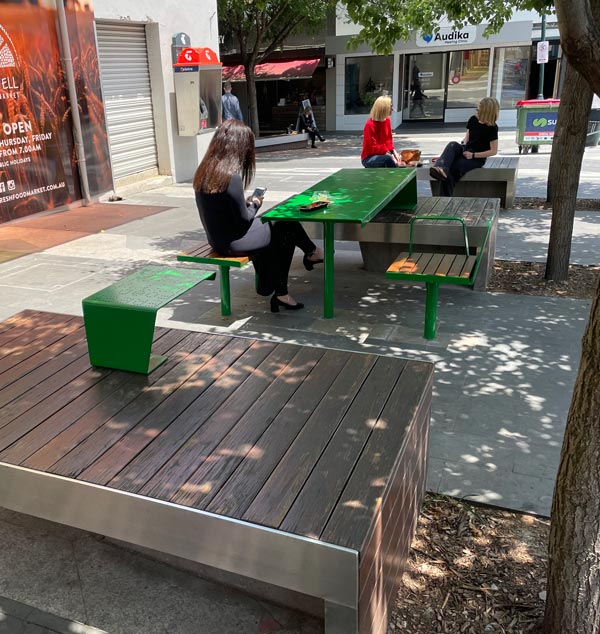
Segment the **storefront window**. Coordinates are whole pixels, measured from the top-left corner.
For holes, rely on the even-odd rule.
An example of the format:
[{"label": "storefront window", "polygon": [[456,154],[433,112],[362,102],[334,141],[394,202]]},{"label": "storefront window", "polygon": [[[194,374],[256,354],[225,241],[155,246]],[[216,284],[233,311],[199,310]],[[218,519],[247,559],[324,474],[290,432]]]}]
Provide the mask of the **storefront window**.
[{"label": "storefront window", "polygon": [[499,100],[502,109],[515,109],[517,101],[526,98],[527,78],[529,74],[530,58],[530,48],[526,46],[499,48],[495,50],[492,80],[492,88],[491,95]]},{"label": "storefront window", "polygon": [[368,114],[376,98],[383,95],[392,96],[393,56],[370,56],[364,57],[346,58],[345,75],[345,114]]},{"label": "storefront window", "polygon": [[450,57],[446,108],[467,108],[476,107],[481,98],[487,96],[488,86],[490,54],[489,49],[456,51],[449,53]]}]

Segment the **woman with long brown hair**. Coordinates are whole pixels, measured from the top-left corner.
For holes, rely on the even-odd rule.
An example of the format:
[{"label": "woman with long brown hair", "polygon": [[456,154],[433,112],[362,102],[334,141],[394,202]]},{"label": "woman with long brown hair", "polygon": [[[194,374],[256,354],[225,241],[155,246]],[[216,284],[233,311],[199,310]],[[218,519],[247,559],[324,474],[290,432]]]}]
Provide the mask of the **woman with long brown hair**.
[{"label": "woman with long brown hair", "polygon": [[257,291],[262,295],[272,295],[270,302],[271,312],[279,312],[280,307],[292,310],[303,308],[303,304],[296,301],[288,292],[287,281],[295,247],[299,247],[304,253],[303,264],[307,270],[312,270],[314,265],[323,261],[323,254],[310,239],[299,222],[277,222],[263,223],[256,215],[263,199],[256,196],[245,198],[244,190],[252,181],[255,171],[255,138],[251,129],[238,120],[232,119],[224,122],[217,130],[195,174],[193,184],[198,210],[209,244],[222,255],[250,255],[258,277]]}]

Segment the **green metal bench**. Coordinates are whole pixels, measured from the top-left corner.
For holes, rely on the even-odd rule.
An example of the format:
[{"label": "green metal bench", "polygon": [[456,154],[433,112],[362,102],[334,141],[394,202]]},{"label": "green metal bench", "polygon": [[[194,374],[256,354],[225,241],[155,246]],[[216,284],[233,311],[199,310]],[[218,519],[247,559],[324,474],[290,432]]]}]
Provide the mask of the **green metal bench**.
[{"label": "green metal bench", "polygon": [[231,315],[230,283],[229,272],[230,267],[242,268],[250,262],[250,256],[223,256],[213,249],[209,243],[205,242],[196,245],[192,248],[176,256],[178,261],[215,265],[219,267],[220,275],[220,286],[221,312],[222,316],[227,316]]},{"label": "green metal bench", "polygon": [[167,360],[164,356],[151,354],[152,343],[157,311],[204,280],[215,278],[216,273],[197,269],[184,269],[155,265],[149,265],[82,300],[84,322],[90,362],[93,366],[97,366],[148,374]]},{"label": "green metal bench", "polygon": [[[470,253],[465,222],[462,218],[451,216],[415,216],[410,220],[409,247],[409,252],[402,252],[387,270],[386,275],[388,279],[424,282],[426,286],[426,303],[424,333],[424,339],[434,339],[436,332],[438,294],[439,284],[448,284],[473,286],[492,225],[492,219],[488,221],[483,243],[478,247],[476,256]],[[413,235],[414,223],[419,220],[453,222],[460,222],[463,230],[465,254],[448,254],[429,252],[413,252]]]}]

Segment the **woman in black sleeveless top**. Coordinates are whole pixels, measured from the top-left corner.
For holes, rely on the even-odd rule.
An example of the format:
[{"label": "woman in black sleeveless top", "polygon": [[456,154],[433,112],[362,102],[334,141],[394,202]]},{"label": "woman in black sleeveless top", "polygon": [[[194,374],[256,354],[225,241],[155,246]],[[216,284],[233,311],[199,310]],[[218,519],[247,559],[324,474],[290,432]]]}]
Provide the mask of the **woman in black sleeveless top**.
[{"label": "woman in black sleeveless top", "polygon": [[462,143],[452,142],[447,145],[434,166],[430,168],[430,175],[435,179],[441,182],[442,196],[453,196],[455,183],[468,172],[485,164],[486,158],[496,155],[498,150],[498,128],[496,124],[499,113],[499,103],[495,98],[485,97],[480,102],[475,115],[470,118],[467,124],[467,131]]}]

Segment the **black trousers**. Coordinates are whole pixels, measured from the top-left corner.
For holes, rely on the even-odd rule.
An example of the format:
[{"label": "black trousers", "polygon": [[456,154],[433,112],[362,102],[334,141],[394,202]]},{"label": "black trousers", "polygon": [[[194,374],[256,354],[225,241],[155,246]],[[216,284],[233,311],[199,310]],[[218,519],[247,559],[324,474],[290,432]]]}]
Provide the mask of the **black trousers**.
[{"label": "black trousers", "polygon": [[445,181],[441,181],[441,185],[442,195],[450,197],[454,196],[454,186],[466,173],[485,164],[485,159],[476,158],[472,159],[468,159],[464,158],[463,153],[465,150],[464,146],[456,142],[451,142],[445,148],[435,164],[436,167],[442,168],[448,177]]},{"label": "black trousers", "polygon": [[[302,225],[296,221],[275,221],[263,225],[259,219],[254,219],[250,231],[242,238],[231,245],[231,255],[240,254],[246,254],[250,255],[257,274],[258,281],[257,290],[259,294],[266,296],[274,293],[281,296],[288,294],[288,276],[296,246],[305,254],[312,254],[317,247],[308,236]],[[264,230],[270,230],[270,240],[265,245]]]}]

